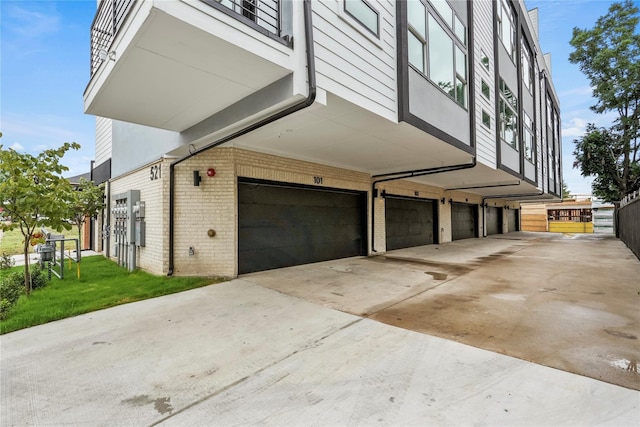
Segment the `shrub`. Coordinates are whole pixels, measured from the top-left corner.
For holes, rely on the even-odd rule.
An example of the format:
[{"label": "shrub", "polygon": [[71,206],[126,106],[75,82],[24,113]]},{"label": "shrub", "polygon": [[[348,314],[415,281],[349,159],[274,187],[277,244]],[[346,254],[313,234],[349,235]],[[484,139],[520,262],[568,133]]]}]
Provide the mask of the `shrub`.
[{"label": "shrub", "polygon": [[0,254],[0,270],[8,269],[12,267],[15,263],[11,255],[10,255],[6,252],[2,252],[2,254]]},{"label": "shrub", "polygon": [[6,276],[2,282],[0,282],[0,320],[4,320],[7,316],[9,312],[16,304],[20,296],[24,290],[24,276],[22,272],[18,271],[19,272],[14,272]]},{"label": "shrub", "polygon": [[36,264],[31,270],[31,284],[32,290],[40,289],[46,286],[48,282],[48,274],[47,270],[43,270],[39,264]]}]

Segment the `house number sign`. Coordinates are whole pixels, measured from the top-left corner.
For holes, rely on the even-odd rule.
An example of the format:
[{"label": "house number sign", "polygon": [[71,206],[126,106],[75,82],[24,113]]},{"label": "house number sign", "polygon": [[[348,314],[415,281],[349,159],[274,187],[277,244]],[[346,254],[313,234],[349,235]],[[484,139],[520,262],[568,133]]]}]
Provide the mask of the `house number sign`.
[{"label": "house number sign", "polygon": [[161,179],[161,165],[155,165],[150,167],[150,180],[152,181]]}]

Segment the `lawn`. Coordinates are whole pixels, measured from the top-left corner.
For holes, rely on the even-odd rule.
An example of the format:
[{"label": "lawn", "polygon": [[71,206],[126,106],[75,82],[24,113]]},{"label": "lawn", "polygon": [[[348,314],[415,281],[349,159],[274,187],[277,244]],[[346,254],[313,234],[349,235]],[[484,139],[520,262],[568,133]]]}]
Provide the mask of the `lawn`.
[{"label": "lawn", "polygon": [[[23,245],[24,237],[18,227],[10,231],[5,231],[0,239],[0,254],[5,252],[10,255],[23,254]],[[69,230],[64,230],[60,232],[56,231],[50,231],[54,234],[62,234],[67,238],[78,238],[78,231],[76,226],[74,226]],[[71,241],[66,245],[71,247]],[[30,252],[34,252],[32,247]]]},{"label": "lawn", "polygon": [[[118,305],[183,291],[225,281],[221,278],[179,277],[155,276],[142,271],[130,272],[102,256],[85,256],[81,262],[81,278],[77,280],[75,262],[70,271],[65,267],[65,280],[60,280],[54,276],[47,287],[32,292],[31,297],[21,296],[17,304],[4,321],[0,321],[0,334],[6,333],[21,329]],[[10,269],[0,271],[0,280],[11,271],[24,267],[14,267]]]}]

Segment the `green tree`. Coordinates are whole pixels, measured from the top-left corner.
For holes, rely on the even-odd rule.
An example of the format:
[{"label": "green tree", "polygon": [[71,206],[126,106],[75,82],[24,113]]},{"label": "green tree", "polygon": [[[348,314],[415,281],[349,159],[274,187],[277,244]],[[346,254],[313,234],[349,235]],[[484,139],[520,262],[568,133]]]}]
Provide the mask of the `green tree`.
[{"label": "green tree", "polygon": [[[87,218],[94,216],[103,209],[105,205],[104,198],[104,191],[102,186],[98,186],[92,181],[81,178],[79,184],[75,191],[71,202],[69,206],[71,213],[70,217],[78,229],[78,241],[81,242],[81,231]],[[79,251],[78,260],[81,256]]]},{"label": "green tree", "polygon": [[562,181],[562,197],[563,199],[567,199],[572,198],[571,192],[570,191],[565,181]]},{"label": "green tree", "polygon": [[29,258],[28,254],[30,244],[37,235],[36,230],[42,226],[47,226],[57,230],[70,229],[71,225],[68,221],[68,202],[72,200],[73,190],[69,181],[60,175],[69,168],[60,163],[61,159],[69,149],[79,149],[80,145],[76,143],[65,143],[60,148],[46,150],[36,156],[19,153],[10,148],[6,149],[0,144],[0,206],[13,220],[9,223],[0,223],[3,231],[19,228],[25,240],[23,250],[25,262],[24,267],[25,290],[28,296],[31,291],[31,283],[29,269]]},{"label": "green tree", "polygon": [[574,141],[575,168],[579,168],[583,176],[594,176],[593,187],[594,194],[608,201],[618,201],[627,194],[640,188],[640,169],[638,153],[640,146],[638,141],[640,122],[638,107],[640,99],[640,35],[636,30],[640,20],[639,9],[629,0],[619,3],[613,3],[606,15],[599,18],[593,29],[584,29],[574,28],[570,44],[575,49],[570,55],[569,60],[577,65],[589,80],[593,89],[593,95],[598,101],[590,109],[599,114],[613,112],[617,115],[610,128],[597,128],[594,124],[589,125],[584,136]]}]

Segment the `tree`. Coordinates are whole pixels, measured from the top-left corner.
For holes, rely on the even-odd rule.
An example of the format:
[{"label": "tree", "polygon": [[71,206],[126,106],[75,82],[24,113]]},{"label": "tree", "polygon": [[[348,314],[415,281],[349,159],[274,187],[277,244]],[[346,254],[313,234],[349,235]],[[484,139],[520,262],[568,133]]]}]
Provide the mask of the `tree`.
[{"label": "tree", "polygon": [[562,181],[562,198],[564,199],[568,199],[572,198],[572,196],[568,187],[565,181]]},{"label": "tree", "polygon": [[589,124],[585,135],[574,141],[576,160],[573,167],[579,168],[583,176],[594,176],[593,188],[594,194],[610,202],[618,201],[627,194],[640,188],[640,159],[638,155],[640,145],[638,141],[640,122],[638,107],[640,100],[640,35],[636,30],[640,18],[639,9],[629,0],[619,3],[613,3],[606,15],[598,19],[593,29],[587,30],[574,28],[570,43],[575,49],[569,56],[570,63],[579,64],[580,69],[590,81],[597,103],[590,108],[598,114],[613,112],[617,115],[610,128],[599,127]]},{"label": "tree", "polygon": [[36,156],[19,153],[12,149],[5,149],[0,144],[0,206],[12,219],[11,223],[1,223],[0,227],[5,231],[19,228],[24,238],[23,252],[25,261],[24,268],[25,290],[28,296],[31,290],[28,250],[37,229],[42,226],[47,226],[57,230],[70,229],[71,225],[68,221],[68,203],[71,199],[73,190],[68,180],[60,175],[69,168],[60,163],[61,159],[69,149],[79,149],[80,145],[76,143],[64,143],[60,148],[46,150]]},{"label": "tree", "polygon": [[[79,185],[73,193],[72,201],[69,205],[71,212],[70,218],[78,228],[78,241],[81,242],[81,231],[87,218],[94,216],[103,209],[105,205],[104,200],[104,192],[102,186],[96,186],[93,181],[80,178]],[[78,260],[81,256],[79,251]]]}]

